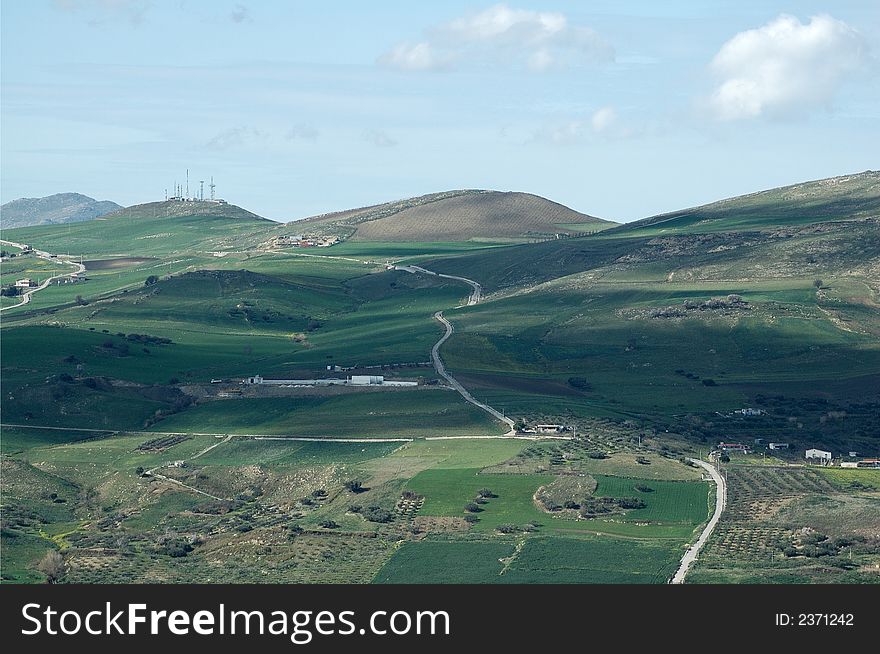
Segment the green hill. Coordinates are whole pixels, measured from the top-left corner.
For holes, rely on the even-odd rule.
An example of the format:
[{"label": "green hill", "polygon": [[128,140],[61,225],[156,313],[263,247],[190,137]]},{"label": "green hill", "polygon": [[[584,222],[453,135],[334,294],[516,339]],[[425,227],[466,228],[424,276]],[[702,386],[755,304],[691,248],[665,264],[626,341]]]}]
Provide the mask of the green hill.
[{"label": "green hill", "polygon": [[54,226],[33,227],[4,230],[4,239],[24,243],[52,252],[91,255],[106,255],[117,254],[158,256],[178,253],[193,254],[240,247],[244,243],[256,242],[265,238],[265,234],[278,224],[234,205],[209,202],[188,202],[167,201],[143,204],[121,209],[87,222]]},{"label": "green hill", "polygon": [[619,226],[613,231],[618,234],[649,234],[700,233],[723,231],[769,230],[827,222],[863,220],[880,217],[880,171],[866,171],[861,173],[805,182],[727,199],[701,206],[659,215]]}]

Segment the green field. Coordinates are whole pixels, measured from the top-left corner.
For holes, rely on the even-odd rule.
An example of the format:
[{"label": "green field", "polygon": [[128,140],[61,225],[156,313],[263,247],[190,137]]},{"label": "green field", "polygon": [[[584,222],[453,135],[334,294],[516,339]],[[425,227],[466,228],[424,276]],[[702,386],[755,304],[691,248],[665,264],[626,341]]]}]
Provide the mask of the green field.
[{"label": "green field", "polygon": [[374,583],[484,583],[534,584],[665,583],[676,569],[680,553],[675,547],[606,538],[583,539],[534,537],[526,540],[521,549],[514,554],[514,545],[491,542],[450,542],[428,541],[405,543],[377,574]]},{"label": "green field", "polygon": [[[708,518],[708,486],[702,482],[676,482],[597,476],[598,485],[595,495],[609,497],[638,497],[646,503],[646,508],[628,510],[624,515],[603,519],[581,520],[565,518],[542,511],[535,504],[533,496],[540,486],[548,484],[554,479],[551,475],[524,475],[480,474],[479,469],[457,469],[433,468],[420,473],[407,483],[407,487],[426,498],[420,514],[442,516],[465,516],[464,506],[475,498],[479,489],[488,488],[496,496],[480,507],[474,530],[490,533],[500,525],[523,526],[532,523],[541,531],[562,532],[570,531],[615,534],[637,537],[688,538],[694,529]],[[648,484],[654,492],[641,493],[634,488],[640,484]]]},{"label": "green field", "polygon": [[326,396],[242,399],[206,403],[157,423],[156,429],[162,431],[181,431],[327,437],[412,437],[454,435],[499,435],[504,431],[488,416],[449,391],[418,389],[393,389],[388,391]]}]

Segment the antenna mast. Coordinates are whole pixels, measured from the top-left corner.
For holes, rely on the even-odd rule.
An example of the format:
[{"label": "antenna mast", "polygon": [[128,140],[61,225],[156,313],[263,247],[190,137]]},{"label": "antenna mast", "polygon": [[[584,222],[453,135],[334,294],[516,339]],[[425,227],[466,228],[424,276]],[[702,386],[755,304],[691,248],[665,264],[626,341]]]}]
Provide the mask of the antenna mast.
[{"label": "antenna mast", "polygon": [[204,180],[200,180],[200,198],[199,196],[200,201],[204,201]]},{"label": "antenna mast", "polygon": [[210,197],[212,201],[215,199],[215,185],[213,181],[213,176],[211,176],[210,185],[209,184],[210,190]]},{"label": "antenna mast", "polygon": [[187,167],[186,172],[186,199],[189,199],[189,194],[190,196],[189,189],[189,172]]}]

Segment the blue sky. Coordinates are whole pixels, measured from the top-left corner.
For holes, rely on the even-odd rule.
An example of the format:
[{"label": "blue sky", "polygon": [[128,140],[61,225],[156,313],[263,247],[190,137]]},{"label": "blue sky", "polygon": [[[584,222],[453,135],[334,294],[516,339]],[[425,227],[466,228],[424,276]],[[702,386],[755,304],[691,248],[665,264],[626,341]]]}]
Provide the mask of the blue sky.
[{"label": "blue sky", "polygon": [[160,199],[190,169],[191,190],[213,174],[218,195],[267,217],[282,220],[454,188],[486,188],[532,192],[604,218],[624,221],[787,183],[880,168],[880,3],[871,1],[777,2],[772,0],[516,2],[291,2],[200,0],[2,0],[2,201],[72,190],[127,205]]}]

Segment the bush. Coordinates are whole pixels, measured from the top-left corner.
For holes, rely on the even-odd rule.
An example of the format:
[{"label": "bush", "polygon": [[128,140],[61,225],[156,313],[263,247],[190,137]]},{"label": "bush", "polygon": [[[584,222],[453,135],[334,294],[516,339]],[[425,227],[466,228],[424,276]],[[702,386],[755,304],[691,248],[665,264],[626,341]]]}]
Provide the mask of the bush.
[{"label": "bush", "polygon": [[496,527],[496,529],[499,532],[503,534],[510,534],[517,533],[519,530],[516,525],[510,524],[502,524]]},{"label": "bush", "polygon": [[477,491],[477,495],[481,498],[495,498],[497,497],[489,488],[483,488]]},{"label": "bush", "polygon": [[588,382],[586,378],[582,377],[571,377],[567,380],[569,385],[576,389],[584,391],[588,391],[592,390],[592,384]]},{"label": "bush", "polygon": [[654,492],[653,488],[645,484],[639,484],[635,486],[636,490],[643,493],[647,493]]},{"label": "bush", "polygon": [[339,526],[335,521],[331,520],[325,520],[320,523],[320,526],[327,529],[334,529],[339,527]]},{"label": "bush", "polygon": [[479,520],[478,516],[477,516],[473,514],[468,514],[464,516],[464,520],[468,523],[471,524],[477,523]]},{"label": "bush", "polygon": [[155,275],[151,275],[146,278],[146,279],[144,283],[145,286],[151,286],[155,284],[159,281],[159,278]]},{"label": "bush", "polygon": [[365,491],[369,489],[364,488],[362,482],[355,480],[349,480],[344,483],[344,487],[351,492],[357,494]]},{"label": "bush", "polygon": [[636,456],[636,462],[642,465],[650,465],[651,463],[650,459],[647,458],[642,456],[638,456],[637,458]]},{"label": "bush", "polygon": [[605,459],[609,457],[603,452],[597,451],[590,451],[592,452],[588,452],[587,456],[592,459]]},{"label": "bush", "polygon": [[370,506],[363,510],[362,514],[365,519],[372,522],[381,523],[386,523],[391,522],[393,516],[391,512],[378,506]]},{"label": "bush", "polygon": [[464,510],[469,513],[477,513],[482,511],[482,509],[479,505],[474,502],[469,502],[464,506]]},{"label": "bush", "polygon": [[705,386],[717,386],[717,384],[714,380],[710,378],[707,378],[702,380],[702,384]]}]

